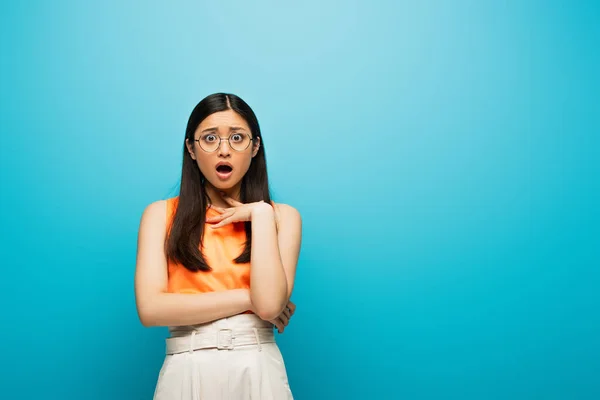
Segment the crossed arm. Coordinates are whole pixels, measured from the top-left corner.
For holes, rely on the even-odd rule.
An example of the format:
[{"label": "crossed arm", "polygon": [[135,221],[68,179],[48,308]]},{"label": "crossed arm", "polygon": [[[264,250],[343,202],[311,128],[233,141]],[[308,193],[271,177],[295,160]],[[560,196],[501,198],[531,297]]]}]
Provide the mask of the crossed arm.
[{"label": "crossed arm", "polygon": [[235,289],[226,291],[197,294],[167,293],[167,264],[164,252],[164,244],[166,228],[166,201],[153,202],[144,210],[139,228],[135,277],[135,288],[136,306],[140,320],[144,326],[175,326],[199,324],[242,313],[251,309],[263,320],[271,320],[277,317],[286,307],[292,292],[301,242],[301,219],[297,210],[288,205],[280,204],[278,214],[268,203],[254,209],[252,219],[251,289]]}]

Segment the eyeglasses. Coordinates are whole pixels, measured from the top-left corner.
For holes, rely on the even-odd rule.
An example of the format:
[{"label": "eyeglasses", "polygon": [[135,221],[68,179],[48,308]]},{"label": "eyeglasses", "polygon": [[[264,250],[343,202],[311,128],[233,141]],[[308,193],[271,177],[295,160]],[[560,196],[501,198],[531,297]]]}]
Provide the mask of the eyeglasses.
[{"label": "eyeglasses", "polygon": [[199,139],[195,139],[195,140],[205,152],[213,152],[220,148],[222,140],[226,140],[232,150],[239,152],[246,150],[250,144],[254,140],[249,134],[243,133],[235,133],[224,139],[215,134],[210,133],[202,135]]}]

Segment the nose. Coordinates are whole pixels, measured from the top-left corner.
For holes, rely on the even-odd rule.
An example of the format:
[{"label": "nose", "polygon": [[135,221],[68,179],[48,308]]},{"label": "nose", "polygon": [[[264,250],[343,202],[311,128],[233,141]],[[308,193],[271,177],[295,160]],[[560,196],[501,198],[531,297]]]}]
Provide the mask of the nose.
[{"label": "nose", "polygon": [[218,154],[223,156],[227,156],[229,155],[231,150],[229,144],[228,140],[224,140],[222,138],[219,146],[218,153]]}]

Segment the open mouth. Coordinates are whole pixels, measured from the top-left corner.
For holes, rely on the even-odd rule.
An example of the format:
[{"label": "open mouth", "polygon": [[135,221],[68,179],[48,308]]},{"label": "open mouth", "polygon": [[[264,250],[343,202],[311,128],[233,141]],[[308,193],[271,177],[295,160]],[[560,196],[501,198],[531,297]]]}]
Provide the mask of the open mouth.
[{"label": "open mouth", "polygon": [[228,165],[220,165],[216,167],[217,175],[220,179],[226,179],[230,177],[232,173],[232,167]]},{"label": "open mouth", "polygon": [[230,166],[226,165],[221,165],[217,167],[217,172],[222,173],[228,173],[232,172],[232,168]]}]

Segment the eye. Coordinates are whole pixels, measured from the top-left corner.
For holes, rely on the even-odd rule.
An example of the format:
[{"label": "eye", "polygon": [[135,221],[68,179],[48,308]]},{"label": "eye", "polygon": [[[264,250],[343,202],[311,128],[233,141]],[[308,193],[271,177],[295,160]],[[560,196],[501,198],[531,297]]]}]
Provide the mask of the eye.
[{"label": "eye", "polygon": [[234,134],[231,136],[231,140],[235,142],[239,142],[243,141],[243,136],[240,134]]},{"label": "eye", "polygon": [[201,139],[206,142],[210,143],[216,141],[216,135],[212,134],[204,134]]}]

